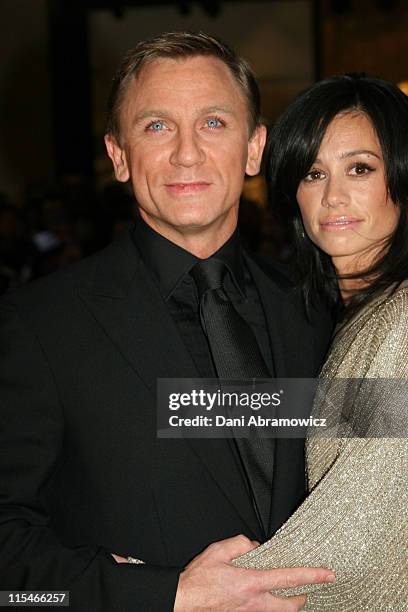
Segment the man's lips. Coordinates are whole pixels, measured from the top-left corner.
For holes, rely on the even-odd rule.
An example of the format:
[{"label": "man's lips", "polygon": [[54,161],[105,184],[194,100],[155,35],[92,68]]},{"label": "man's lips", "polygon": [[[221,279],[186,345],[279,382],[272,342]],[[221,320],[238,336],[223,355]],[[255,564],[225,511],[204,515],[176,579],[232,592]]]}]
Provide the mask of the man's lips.
[{"label": "man's lips", "polygon": [[197,181],[195,182],[179,182],[169,183],[165,185],[166,189],[172,193],[177,194],[193,194],[201,192],[206,190],[210,185],[210,183],[203,181]]},{"label": "man's lips", "polygon": [[362,220],[358,218],[345,216],[340,216],[336,217],[331,217],[327,218],[320,222],[321,228],[325,231],[340,231],[349,229],[353,229],[356,225],[360,223]]}]

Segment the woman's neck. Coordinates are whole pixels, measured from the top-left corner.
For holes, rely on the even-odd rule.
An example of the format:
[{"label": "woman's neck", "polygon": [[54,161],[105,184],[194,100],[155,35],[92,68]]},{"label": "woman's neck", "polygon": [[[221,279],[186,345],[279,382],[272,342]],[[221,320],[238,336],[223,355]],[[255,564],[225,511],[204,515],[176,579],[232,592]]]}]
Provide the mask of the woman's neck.
[{"label": "woman's neck", "polygon": [[359,278],[344,278],[340,277],[338,283],[339,281],[339,286],[340,294],[345,305],[360,289],[362,289],[370,283],[367,280]]}]

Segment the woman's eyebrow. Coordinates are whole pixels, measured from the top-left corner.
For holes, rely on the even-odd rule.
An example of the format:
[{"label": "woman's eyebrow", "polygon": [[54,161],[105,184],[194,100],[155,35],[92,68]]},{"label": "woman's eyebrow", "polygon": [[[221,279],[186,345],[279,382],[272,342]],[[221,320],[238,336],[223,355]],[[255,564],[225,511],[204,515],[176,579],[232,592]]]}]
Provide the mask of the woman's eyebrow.
[{"label": "woman's eyebrow", "polygon": [[341,154],[340,158],[343,159],[351,157],[357,155],[365,154],[366,155],[370,155],[375,157],[379,159],[381,159],[380,155],[377,153],[371,150],[365,149],[358,149],[356,150],[348,151]]}]

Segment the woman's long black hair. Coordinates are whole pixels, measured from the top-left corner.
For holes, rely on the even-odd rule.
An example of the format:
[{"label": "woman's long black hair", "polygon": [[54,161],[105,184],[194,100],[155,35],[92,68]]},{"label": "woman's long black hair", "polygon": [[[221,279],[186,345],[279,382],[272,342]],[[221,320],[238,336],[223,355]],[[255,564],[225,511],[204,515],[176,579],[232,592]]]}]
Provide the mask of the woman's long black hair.
[{"label": "woman's long black hair", "polygon": [[355,293],[348,303],[345,313],[347,318],[376,295],[408,278],[408,97],[393,84],[377,79],[351,75],[330,78],[317,83],[298,96],[289,106],[270,133],[266,165],[266,172],[271,201],[289,222],[292,232],[302,293],[309,313],[316,299],[323,299],[330,306],[335,306],[339,299],[338,281],[330,257],[315,246],[305,234],[296,195],[300,183],[314,162],[327,128],[337,114],[357,111],[364,113],[373,125],[380,143],[384,159],[387,184],[390,197],[399,206],[400,212],[397,228],[384,246],[382,254],[372,266],[355,277],[367,279],[365,285]]}]

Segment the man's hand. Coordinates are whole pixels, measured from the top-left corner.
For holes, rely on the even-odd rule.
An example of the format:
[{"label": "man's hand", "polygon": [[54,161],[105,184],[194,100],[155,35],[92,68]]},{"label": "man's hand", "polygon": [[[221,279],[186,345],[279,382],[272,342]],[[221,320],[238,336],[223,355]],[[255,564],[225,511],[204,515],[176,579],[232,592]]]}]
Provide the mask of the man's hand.
[{"label": "man's hand", "polygon": [[239,535],[210,545],[188,564],[180,576],[175,602],[174,612],[212,611],[235,612],[299,612],[306,602],[306,596],[281,597],[270,593],[273,589],[290,588],[307,584],[333,582],[335,577],[329,569],[315,568],[253,569],[236,568],[231,563],[232,559],[258,546],[243,535]]}]

